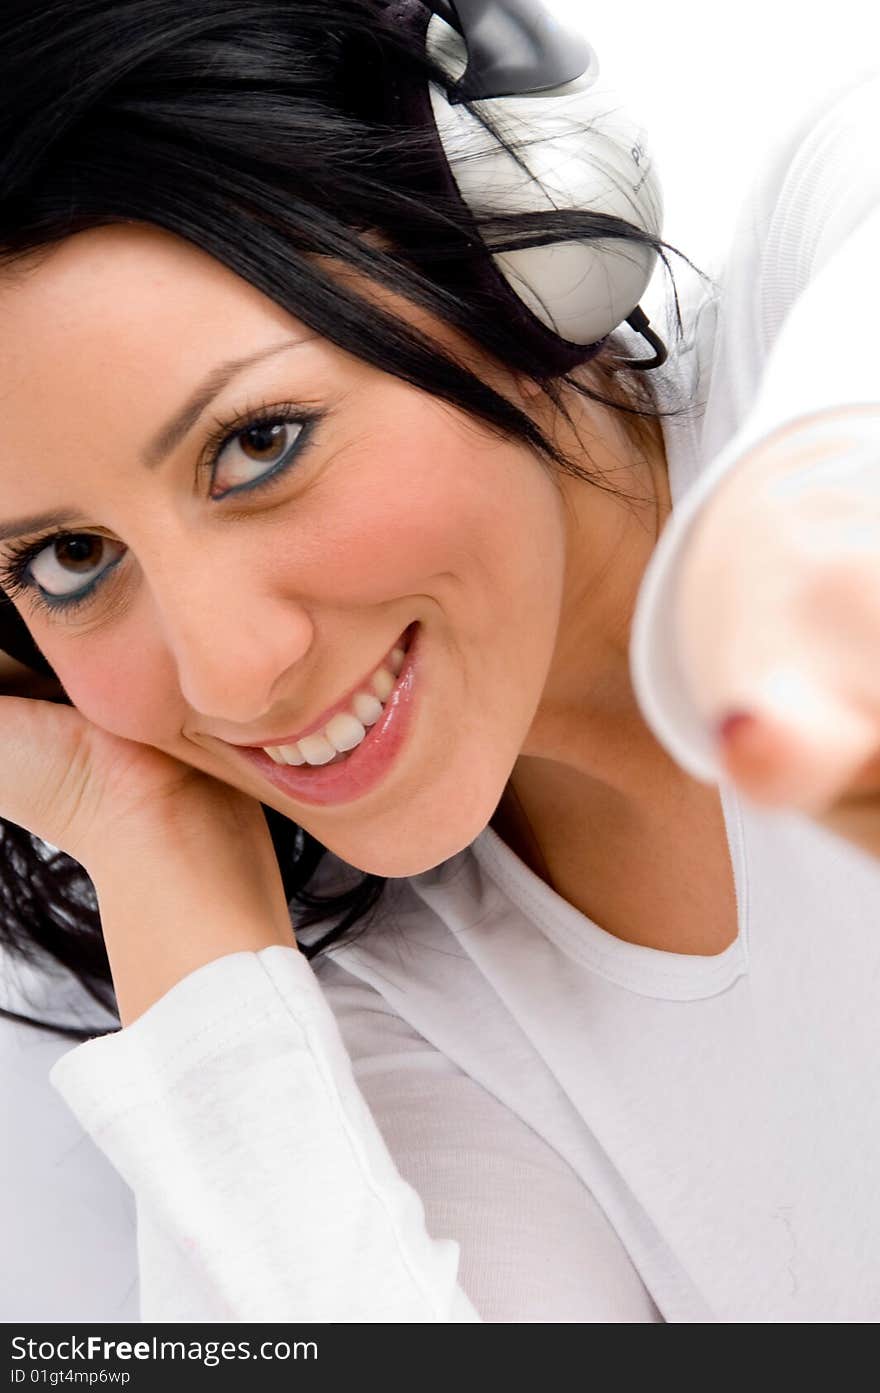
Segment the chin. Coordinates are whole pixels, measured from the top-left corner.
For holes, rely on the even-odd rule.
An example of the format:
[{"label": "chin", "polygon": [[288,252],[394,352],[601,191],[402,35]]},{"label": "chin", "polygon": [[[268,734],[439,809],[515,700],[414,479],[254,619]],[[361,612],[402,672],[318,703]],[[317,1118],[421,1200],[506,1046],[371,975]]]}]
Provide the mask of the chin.
[{"label": "chin", "polygon": [[457,809],[458,816],[428,830],[413,831],[411,835],[395,830],[381,833],[366,845],[360,838],[357,846],[337,847],[324,843],[339,858],[362,872],[389,878],[408,878],[432,870],[464,849],[482,832],[489,821],[501,796],[501,789],[494,802],[470,810],[461,808]]}]

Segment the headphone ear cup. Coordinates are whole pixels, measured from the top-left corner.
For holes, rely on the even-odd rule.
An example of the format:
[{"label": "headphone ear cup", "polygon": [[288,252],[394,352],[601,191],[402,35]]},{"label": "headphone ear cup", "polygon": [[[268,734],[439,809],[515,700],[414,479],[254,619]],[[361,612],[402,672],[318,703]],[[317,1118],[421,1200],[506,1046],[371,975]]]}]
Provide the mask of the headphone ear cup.
[{"label": "headphone ear cup", "polygon": [[[498,144],[464,105],[451,105],[442,89],[432,82],[429,91],[434,120],[447,163],[464,202],[472,211],[531,212],[569,209],[614,215],[656,236],[662,235],[663,203],[660,181],[643,126],[608,85],[600,81],[598,63],[594,54],[583,76],[552,90],[474,102],[474,112],[485,113],[517,150],[531,175]],[[611,237],[596,241],[570,241],[492,255],[492,260],[514,294],[540,323],[570,344],[594,344],[624,322],[638,305],[652,277],[658,256],[654,248]],[[466,69],[468,51],[461,36],[436,14],[427,28],[427,51],[454,82]]]}]

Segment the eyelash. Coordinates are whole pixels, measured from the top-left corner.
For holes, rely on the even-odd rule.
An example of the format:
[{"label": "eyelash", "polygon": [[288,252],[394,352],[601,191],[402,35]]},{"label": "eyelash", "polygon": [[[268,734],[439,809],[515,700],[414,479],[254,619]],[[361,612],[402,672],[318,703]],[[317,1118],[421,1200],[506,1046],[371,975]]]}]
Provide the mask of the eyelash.
[{"label": "eyelash", "polygon": [[[237,437],[256,427],[293,423],[304,427],[283,463],[270,468],[253,483],[228,490],[224,497],[236,496],[241,493],[253,494],[271,486],[297,462],[313,436],[315,425],[325,413],[315,410],[308,410],[294,403],[276,403],[249,408],[224,422],[218,421],[205,440],[196,468],[197,478],[214,469],[225,447]],[[118,562],[111,563],[83,593],[63,599],[45,597],[26,573],[31,561],[43,551],[49,542],[101,535],[84,532],[49,532],[29,541],[11,546],[8,557],[0,562],[0,585],[9,598],[26,592],[33,607],[55,616],[60,612],[71,614],[89,601]]]}]

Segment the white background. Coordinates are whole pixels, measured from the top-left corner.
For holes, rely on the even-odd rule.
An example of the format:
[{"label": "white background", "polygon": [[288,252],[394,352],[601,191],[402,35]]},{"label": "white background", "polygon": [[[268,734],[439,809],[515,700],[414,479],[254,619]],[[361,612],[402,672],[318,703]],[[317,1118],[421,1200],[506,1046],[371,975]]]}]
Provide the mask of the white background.
[{"label": "white background", "polygon": [[[645,123],[664,186],[666,217],[663,235],[700,265],[726,244],[739,203],[766,148],[818,95],[880,62],[880,23],[868,1],[837,0],[823,16],[824,28],[807,18],[808,8],[785,0],[742,0],[729,10],[709,0],[603,0],[546,0],[558,17],[579,27],[596,49],[603,73]],[[0,1267],[0,1321],[84,1322],[97,1319],[138,1320],[133,1198],[122,1180],[50,1088],[47,1070],[73,1043],[0,1020],[0,1112],[20,1122],[13,1145],[0,1148],[0,1231],[12,1259]],[[662,264],[644,304],[651,314],[651,297],[663,277]]]},{"label": "white background", "polygon": [[[727,244],[738,207],[765,152],[823,92],[842,86],[846,78],[880,69],[880,5],[864,0],[838,0],[827,6],[797,4],[789,0],[741,0],[730,7],[707,0],[605,0],[600,5],[584,0],[544,0],[557,17],[586,35],[597,53],[603,77],[613,84],[645,124],[663,184],[666,214],[663,236],[701,267]],[[649,312],[663,272],[661,263],[645,302]],[[673,273],[682,262],[670,256]]]}]

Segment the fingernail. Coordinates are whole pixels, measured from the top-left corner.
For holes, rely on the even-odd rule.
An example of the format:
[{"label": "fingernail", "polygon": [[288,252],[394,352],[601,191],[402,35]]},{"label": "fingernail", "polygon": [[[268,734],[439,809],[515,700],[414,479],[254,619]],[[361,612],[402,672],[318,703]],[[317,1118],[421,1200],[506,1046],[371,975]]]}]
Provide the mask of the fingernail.
[{"label": "fingernail", "polygon": [[727,714],[719,723],[717,727],[717,734],[720,741],[724,743],[755,723],[755,718],[749,711],[736,710]]}]

